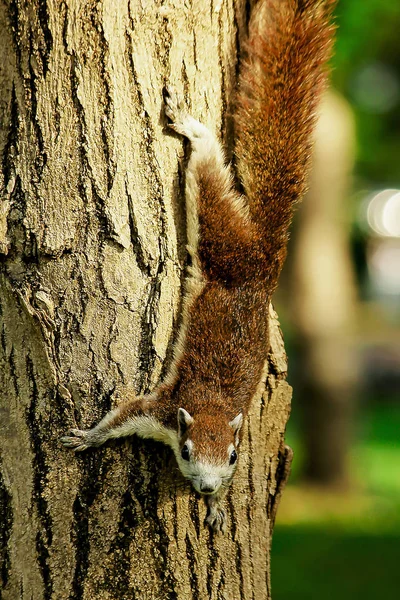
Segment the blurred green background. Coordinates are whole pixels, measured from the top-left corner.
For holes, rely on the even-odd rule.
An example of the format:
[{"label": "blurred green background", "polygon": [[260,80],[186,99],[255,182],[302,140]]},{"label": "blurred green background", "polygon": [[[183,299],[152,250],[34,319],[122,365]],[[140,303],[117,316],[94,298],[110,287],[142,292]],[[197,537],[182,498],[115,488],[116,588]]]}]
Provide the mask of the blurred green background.
[{"label": "blurred green background", "polygon": [[[326,128],[321,128],[321,143],[310,192],[295,222],[289,255],[275,303],[280,316],[289,358],[289,381],[294,388],[292,413],[287,432],[287,440],[295,455],[290,479],[279,508],[272,549],[272,593],[274,600],[395,599],[400,597],[400,379],[400,0],[340,0],[336,13],[338,30],[335,56],[333,60],[332,85],[339,95],[338,121],[331,110]],[[322,241],[315,241],[315,248],[307,247],[315,229],[323,229]],[[348,131],[330,145],[329,132]],[[331,255],[341,258],[343,269],[330,259]],[[323,210],[318,208],[326,196],[330,206]],[[329,232],[327,222],[336,222],[336,231]],[[331,304],[323,296],[328,285]],[[334,186],[343,176],[343,185]],[[320,297],[323,308],[316,303]]]},{"label": "blurred green background", "polygon": [[292,474],[281,503],[273,538],[272,561],[272,597],[276,600],[357,600],[397,599],[399,595],[400,574],[399,570],[400,550],[400,407],[383,405],[367,408],[359,418],[359,431],[351,452],[349,461],[354,483],[353,489],[343,491],[309,485],[301,482],[301,441],[293,418],[286,439],[295,451]]}]

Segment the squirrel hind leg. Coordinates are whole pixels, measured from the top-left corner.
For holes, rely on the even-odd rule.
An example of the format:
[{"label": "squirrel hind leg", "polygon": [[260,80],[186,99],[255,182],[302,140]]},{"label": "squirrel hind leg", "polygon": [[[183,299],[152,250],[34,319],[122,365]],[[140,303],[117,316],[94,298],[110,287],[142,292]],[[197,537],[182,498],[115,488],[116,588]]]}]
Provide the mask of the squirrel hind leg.
[{"label": "squirrel hind leg", "polygon": [[184,101],[175,91],[172,87],[166,87],[164,95],[165,109],[165,113],[169,121],[168,126],[177,133],[187,138],[191,142],[192,150],[196,153],[202,154],[206,156],[215,149],[216,141],[215,137],[208,128],[199,121],[190,115],[187,110]]}]

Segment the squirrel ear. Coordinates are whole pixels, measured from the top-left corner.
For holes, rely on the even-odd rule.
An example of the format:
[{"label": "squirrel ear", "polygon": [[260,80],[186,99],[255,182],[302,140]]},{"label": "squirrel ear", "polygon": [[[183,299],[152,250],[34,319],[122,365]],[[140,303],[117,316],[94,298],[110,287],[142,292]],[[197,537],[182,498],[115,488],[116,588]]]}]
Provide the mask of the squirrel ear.
[{"label": "squirrel ear", "polygon": [[241,411],[233,420],[229,422],[230,427],[234,430],[235,433],[238,433],[242,425],[243,421],[243,414]]},{"label": "squirrel ear", "polygon": [[180,437],[185,433],[189,426],[193,423],[193,419],[189,413],[184,409],[179,407],[178,412],[178,429],[179,437]]},{"label": "squirrel ear", "polygon": [[229,422],[230,427],[233,429],[235,437],[236,444],[240,443],[239,442],[239,433],[243,423],[243,414],[241,411],[233,420]]}]

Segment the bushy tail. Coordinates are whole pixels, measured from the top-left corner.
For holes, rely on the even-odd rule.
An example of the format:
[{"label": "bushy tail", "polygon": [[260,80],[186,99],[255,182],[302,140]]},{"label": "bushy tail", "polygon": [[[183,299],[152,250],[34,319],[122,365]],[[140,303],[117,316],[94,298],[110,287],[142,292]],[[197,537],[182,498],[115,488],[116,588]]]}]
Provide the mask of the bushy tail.
[{"label": "bushy tail", "polygon": [[249,29],[249,37],[241,67],[235,120],[237,169],[249,201],[252,219],[260,225],[270,269],[271,282],[274,286],[285,256],[288,229],[291,219],[294,205],[304,192],[307,170],[309,165],[316,108],[325,84],[327,71],[327,62],[331,54],[334,27],[331,23],[331,12],[336,0],[259,0],[253,11]]}]

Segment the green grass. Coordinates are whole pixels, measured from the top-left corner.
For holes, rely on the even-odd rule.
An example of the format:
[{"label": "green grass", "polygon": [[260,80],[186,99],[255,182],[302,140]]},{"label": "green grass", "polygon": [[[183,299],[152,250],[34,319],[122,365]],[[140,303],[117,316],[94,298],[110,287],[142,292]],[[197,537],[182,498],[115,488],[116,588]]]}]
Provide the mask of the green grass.
[{"label": "green grass", "polygon": [[[290,485],[284,494],[274,534],[272,552],[272,600],[388,600],[400,598],[400,407],[392,404],[366,410],[360,419],[359,435],[350,455],[350,471],[354,479],[354,492],[330,495],[328,491],[305,488],[298,484]],[[288,440],[300,458],[294,469],[294,481],[298,483],[302,452],[296,429],[292,424],[289,430]]]},{"label": "green grass", "polygon": [[363,534],[351,531],[351,528],[339,529],[326,526],[285,526],[279,525],[274,535],[272,557],[272,596],[274,600],[399,600],[400,574],[399,568],[400,556],[400,528],[392,534],[386,533],[381,535]]},{"label": "green grass", "polygon": [[387,405],[368,412],[363,419],[363,423],[361,427],[361,439],[356,445],[352,454],[353,465],[357,461],[359,465],[357,476],[361,478],[367,488],[378,494],[396,499],[400,502],[400,406],[394,405]]}]

